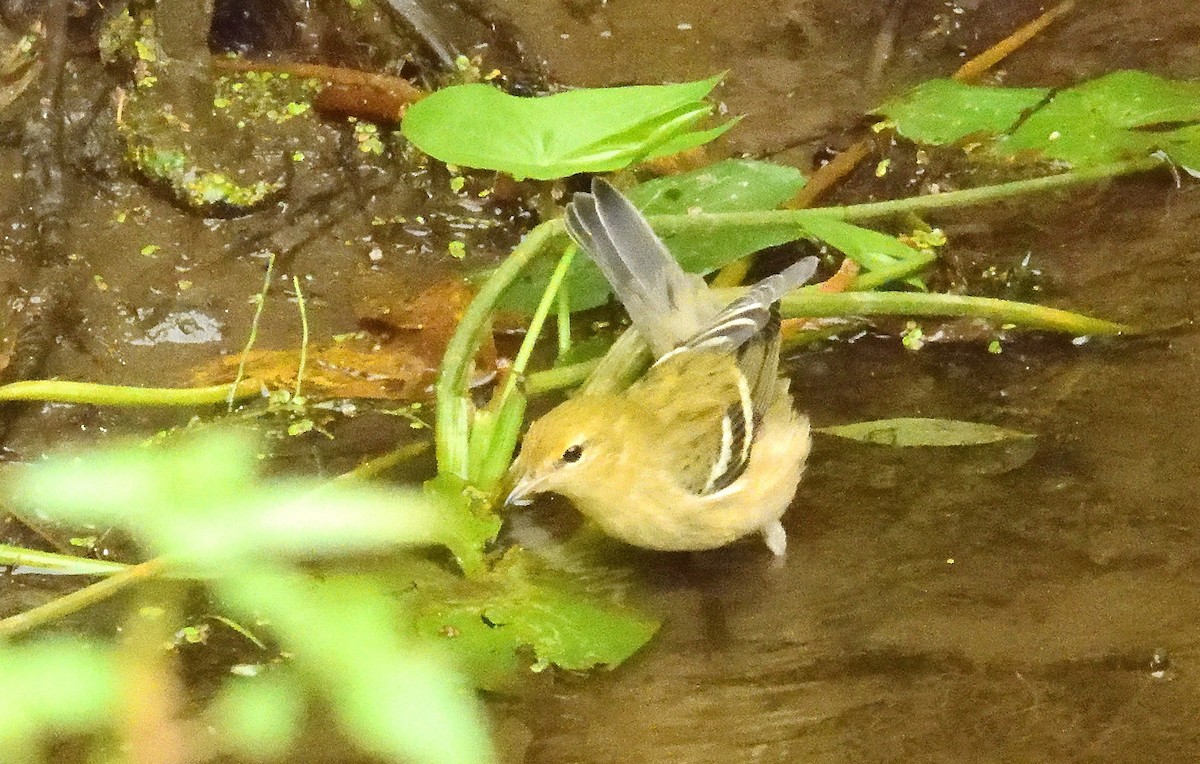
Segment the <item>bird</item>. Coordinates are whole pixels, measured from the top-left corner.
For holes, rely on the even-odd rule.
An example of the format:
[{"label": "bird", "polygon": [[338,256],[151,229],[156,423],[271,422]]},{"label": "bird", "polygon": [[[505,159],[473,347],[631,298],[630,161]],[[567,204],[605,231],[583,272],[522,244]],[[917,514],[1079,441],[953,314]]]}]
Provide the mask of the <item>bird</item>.
[{"label": "bird", "polygon": [[632,202],[607,180],[593,178],[590,192],[575,193],[565,212],[568,235],[595,262],[657,359],[644,375],[622,392],[572,396],[532,423],[509,470],[507,504],[527,504],[540,493],[559,493],[608,535],[633,546],[662,551],[698,551],[718,548],[757,533],[776,556],[784,556],[788,537],[780,520],[795,495],[811,448],[810,421],[795,409],[787,380],[780,376],[780,298],[814,276],[817,258],[808,257],[763,280],[725,307],[700,276],[686,273]]}]

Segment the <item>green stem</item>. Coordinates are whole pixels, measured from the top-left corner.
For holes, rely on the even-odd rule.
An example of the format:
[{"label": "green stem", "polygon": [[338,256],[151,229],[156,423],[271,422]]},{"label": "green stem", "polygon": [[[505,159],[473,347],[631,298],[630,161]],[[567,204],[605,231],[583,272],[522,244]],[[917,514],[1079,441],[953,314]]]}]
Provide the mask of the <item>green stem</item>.
[{"label": "green stem", "polygon": [[539,395],[552,391],[574,387],[584,382],[587,378],[600,364],[600,358],[587,361],[553,368],[531,374],[525,378],[525,392],[531,396]]},{"label": "green stem", "polygon": [[257,295],[255,309],[252,319],[249,333],[240,357],[234,382],[228,391],[227,397],[228,411],[232,413],[238,390],[244,378],[247,359],[255,344],[262,315],[265,308],[267,295],[269,291],[276,257],[272,252],[269,256],[261,290]]},{"label": "green stem", "polygon": [[159,576],[167,567],[166,558],[158,557],[142,563],[124,568],[105,579],[31,609],[0,620],[0,640],[8,639],[75,613],[87,607],[108,599],[135,584]]},{"label": "green stem", "polygon": [[298,275],[293,275],[293,285],[298,307],[302,330],[300,354],[295,384],[293,394],[293,398],[297,399],[301,397],[302,383],[306,368],[309,339],[309,326],[307,316],[305,299],[302,292]]},{"label": "green stem", "polygon": [[[927,251],[920,251],[908,260],[872,270],[856,277],[849,289],[854,292],[871,290],[889,282],[902,280],[918,273],[937,261],[937,254]],[[806,291],[818,291],[813,287],[806,287]]]},{"label": "green stem", "polygon": [[854,292],[832,293],[800,290],[785,297],[781,303],[784,317],[830,317],[880,315],[963,317],[981,318],[1004,324],[1013,324],[1027,328],[1062,332],[1076,336],[1129,334],[1136,331],[1132,327],[1079,314],[1039,305],[983,297],[915,292]]},{"label": "green stem", "polygon": [[909,212],[915,213],[992,203],[1031,193],[1059,190],[1076,185],[1110,179],[1123,175],[1147,171],[1165,166],[1165,160],[1152,157],[1089,167],[1053,175],[937,194],[853,205],[795,210],[773,210],[749,212],[660,215],[648,217],[656,232],[662,235],[676,234],[681,232],[698,233],[714,229],[740,226],[755,227],[768,225],[793,224],[802,230],[804,221],[817,217],[830,218],[848,222],[854,222],[881,218]]},{"label": "green stem", "polygon": [[261,393],[262,383],[254,379],[243,379],[235,388],[227,384],[195,388],[153,388],[55,380],[27,380],[0,386],[0,401],[42,401],[113,406],[198,406],[224,402],[232,398],[256,397]]},{"label": "green stem", "polygon": [[570,351],[572,343],[570,294],[568,289],[559,290],[558,299],[558,308],[556,320],[557,336],[557,357],[561,360],[564,355]]},{"label": "green stem", "polygon": [[0,565],[12,568],[27,567],[59,575],[86,575],[95,576],[110,575],[127,569],[129,565],[111,561],[89,559],[72,555],[55,553],[4,544],[0,546]]},{"label": "green stem", "polygon": [[568,271],[578,248],[572,244],[565,251],[551,276],[540,302],[531,319],[524,339],[513,362],[512,369],[499,396],[493,399],[492,405],[495,410],[501,409],[515,387],[517,382],[524,374],[543,326],[553,306],[560,287]]},{"label": "green stem", "polygon": [[436,452],[439,471],[456,475],[465,480],[468,475],[470,407],[467,397],[470,366],[487,333],[493,308],[503,293],[527,264],[539,255],[552,238],[564,232],[563,221],[556,219],[541,224],[531,231],[491,275],[469,306],[446,349],[436,386],[437,423],[436,428]]}]

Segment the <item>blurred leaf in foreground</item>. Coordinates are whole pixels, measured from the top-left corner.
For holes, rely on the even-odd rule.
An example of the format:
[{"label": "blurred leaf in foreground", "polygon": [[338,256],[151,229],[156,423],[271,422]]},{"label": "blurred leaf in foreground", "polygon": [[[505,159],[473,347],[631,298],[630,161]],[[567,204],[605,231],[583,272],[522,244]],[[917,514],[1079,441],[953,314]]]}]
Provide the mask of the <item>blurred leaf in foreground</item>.
[{"label": "blurred leaf in foreground", "polygon": [[[254,441],[222,432],[169,448],[133,447],[103,451],[37,466],[21,479],[16,499],[60,521],[112,525],[133,535],[147,551],[167,556],[177,571],[200,576],[225,607],[235,610],[239,619],[263,625],[291,659],[277,671],[295,671],[302,680],[272,687],[300,689],[332,710],[341,726],[358,745],[391,761],[425,764],[486,764],[494,760],[482,718],[469,686],[427,646],[410,637],[403,610],[376,583],[364,578],[332,575],[323,581],[314,580],[298,563],[335,555],[393,552],[413,545],[432,546],[447,540],[483,546],[472,525],[455,517],[429,493],[336,482],[256,480]],[[37,688],[5,694],[21,705],[11,714],[0,714],[0,735],[43,699],[46,711],[8,736],[47,735],[74,719],[59,708],[82,713],[104,700],[121,697],[114,680],[103,681],[113,659],[100,657],[97,662],[67,655],[60,666],[28,661],[7,668],[0,652],[0,680],[6,688]],[[275,728],[276,737],[249,743],[255,725],[240,713],[248,707],[226,696],[227,712],[222,718],[239,750],[280,750],[289,743],[284,727]],[[16,678],[4,683],[6,667]]]},{"label": "blurred leaf in foreground", "polygon": [[115,655],[107,648],[77,640],[59,638],[22,644],[0,644],[0,686],[5,689],[0,695],[0,764],[31,764],[42,760],[40,743],[42,739],[94,732],[112,725],[119,713],[118,668]]},{"label": "blurred leaf in foreground", "polygon": [[379,552],[410,544],[429,545],[442,541],[442,507],[419,491],[354,484],[328,484],[310,480],[257,481],[252,470],[257,461],[253,440],[226,432],[195,439],[173,448],[132,447],[93,452],[82,458],[54,460],[28,472],[18,488],[19,501],[60,522],[115,526],[135,536],[150,553],[171,556],[184,567],[195,566],[196,572],[216,573],[228,567],[257,560],[314,558],[353,553]]}]

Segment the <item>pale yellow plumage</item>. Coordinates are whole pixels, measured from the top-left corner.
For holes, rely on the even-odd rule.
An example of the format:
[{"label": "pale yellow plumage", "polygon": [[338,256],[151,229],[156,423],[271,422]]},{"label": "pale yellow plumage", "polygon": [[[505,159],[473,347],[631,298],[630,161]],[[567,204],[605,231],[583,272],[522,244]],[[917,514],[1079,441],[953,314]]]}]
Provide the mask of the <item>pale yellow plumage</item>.
[{"label": "pale yellow plumage", "polygon": [[660,359],[641,380],[619,394],[575,397],[532,424],[510,473],[514,488],[509,501],[519,504],[538,492],[559,492],[611,536],[641,547],[663,550],[698,550],[719,547],[758,531],[776,554],[782,554],[787,540],[779,520],[795,494],[810,447],[809,422],[795,411],[786,383],[778,377],[778,319],[775,304],[782,293],[809,278],[816,263],[807,261],[761,283],[746,296],[719,312],[701,280],[685,275],[633,206],[606,182],[596,180],[591,194],[577,194],[568,211],[568,230],[597,263]]}]

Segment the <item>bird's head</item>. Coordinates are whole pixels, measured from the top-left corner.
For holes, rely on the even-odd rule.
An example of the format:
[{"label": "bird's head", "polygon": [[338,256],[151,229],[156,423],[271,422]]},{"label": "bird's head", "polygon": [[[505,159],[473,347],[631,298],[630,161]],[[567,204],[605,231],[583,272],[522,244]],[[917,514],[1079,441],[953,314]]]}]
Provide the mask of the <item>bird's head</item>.
[{"label": "bird's head", "polygon": [[622,410],[624,401],[614,396],[582,396],[564,402],[531,425],[522,443],[521,451],[509,471],[510,492],[506,504],[527,505],[535,494],[550,492],[558,493],[569,498],[577,498],[596,481],[606,481],[608,468],[620,460],[620,451],[625,444]]}]

